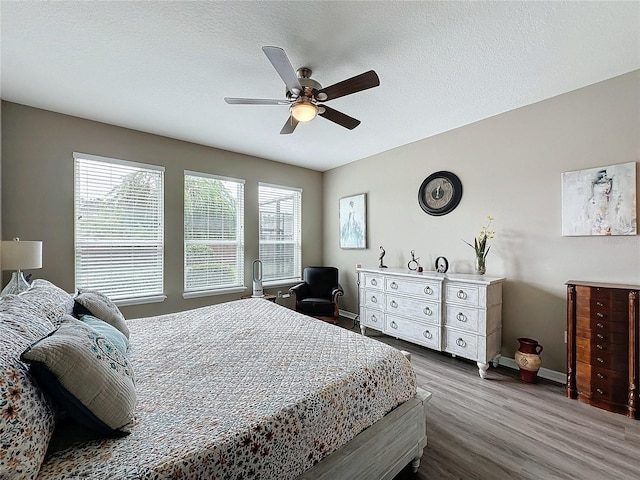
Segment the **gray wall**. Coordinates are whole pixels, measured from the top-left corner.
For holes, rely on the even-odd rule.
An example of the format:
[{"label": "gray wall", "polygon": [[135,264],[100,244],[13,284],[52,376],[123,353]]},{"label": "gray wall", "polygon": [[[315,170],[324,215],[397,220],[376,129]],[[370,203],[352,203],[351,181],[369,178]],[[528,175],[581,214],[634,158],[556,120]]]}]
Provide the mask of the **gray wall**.
[{"label": "gray wall", "polygon": [[[251,263],[258,255],[257,185],[259,181],[303,188],[303,265],[321,263],[322,174],[315,171],[118,127],[7,102],[2,102],[2,231],[4,240],[17,236],[24,240],[43,240],[43,268],[33,272],[35,278],[46,278],[68,291],[74,291],[74,231],[73,208],[74,190],[73,151],[165,166],[165,292],[168,298],[162,303],[123,307],[123,313],[129,318],[172,312],[239,298],[240,294],[183,300],[183,170],[189,170],[245,179],[245,284],[251,288]],[[10,272],[4,272],[4,285]]]},{"label": "gray wall", "polygon": [[[640,70],[631,73],[494,117],[325,172],[324,177],[324,262],[339,267],[346,297],[342,307],[353,312],[357,311],[355,263],[376,267],[380,244],[386,248],[385,264],[391,267],[406,267],[412,248],[425,268],[433,270],[433,260],[440,255],[447,257],[453,272],[472,272],[474,253],[462,240],[472,242],[489,214],[495,217],[494,226],[497,234],[487,260],[487,276],[505,276],[503,314],[503,354],[512,358],[518,346],[517,338],[523,336],[535,338],[544,346],[543,367],[565,372],[566,283],[569,279],[640,284],[640,236],[608,237],[561,237],[561,172],[639,161],[640,157]],[[418,205],[417,194],[421,181],[437,170],[448,170],[458,174],[463,184],[463,200],[452,213],[442,217],[427,216]],[[340,250],[338,240],[338,202],[340,198],[362,192],[368,193],[368,248],[364,250]],[[403,128],[400,123],[389,128]]]}]

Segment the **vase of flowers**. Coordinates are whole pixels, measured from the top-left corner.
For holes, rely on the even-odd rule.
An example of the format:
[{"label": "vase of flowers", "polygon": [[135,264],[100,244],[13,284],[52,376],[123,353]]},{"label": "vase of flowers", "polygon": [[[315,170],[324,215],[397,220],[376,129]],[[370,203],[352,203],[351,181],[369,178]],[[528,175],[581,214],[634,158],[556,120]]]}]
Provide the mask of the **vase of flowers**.
[{"label": "vase of flowers", "polygon": [[494,219],[490,214],[487,218],[487,224],[481,228],[479,235],[474,239],[474,243],[473,245],[465,241],[465,243],[473,248],[475,252],[475,270],[477,274],[483,275],[486,271],[486,257],[490,249],[490,245],[488,245],[488,240],[493,239],[495,234],[495,231],[489,229],[491,223]]}]

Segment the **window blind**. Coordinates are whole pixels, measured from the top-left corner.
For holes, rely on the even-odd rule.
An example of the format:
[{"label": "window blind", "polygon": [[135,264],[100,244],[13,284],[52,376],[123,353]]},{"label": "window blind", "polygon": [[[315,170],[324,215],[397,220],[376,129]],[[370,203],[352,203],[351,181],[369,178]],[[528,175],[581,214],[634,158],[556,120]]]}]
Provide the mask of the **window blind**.
[{"label": "window blind", "polygon": [[164,220],[163,199],[164,168],[74,152],[75,166],[75,185],[74,200],[75,222],[75,280],[76,288],[94,289],[102,292],[113,300],[138,299],[163,295]]},{"label": "window blind", "polygon": [[263,264],[263,282],[292,282],[301,280],[301,205],[302,189],[259,183],[259,257]]},{"label": "window blind", "polygon": [[185,172],[184,229],[184,293],[244,287],[244,180],[213,176],[194,172]]}]

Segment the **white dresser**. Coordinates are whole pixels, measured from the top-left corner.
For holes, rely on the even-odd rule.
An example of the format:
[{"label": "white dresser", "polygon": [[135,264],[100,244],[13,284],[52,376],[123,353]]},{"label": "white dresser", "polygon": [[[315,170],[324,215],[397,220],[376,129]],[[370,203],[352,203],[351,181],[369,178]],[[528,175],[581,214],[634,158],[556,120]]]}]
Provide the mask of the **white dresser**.
[{"label": "white dresser", "polygon": [[427,347],[476,361],[479,369],[479,376],[483,379],[491,361],[496,367],[499,361],[501,346],[502,278],[468,274],[442,274],[435,272],[414,272],[402,269],[358,268],[360,330],[364,335],[368,327],[388,335]]}]

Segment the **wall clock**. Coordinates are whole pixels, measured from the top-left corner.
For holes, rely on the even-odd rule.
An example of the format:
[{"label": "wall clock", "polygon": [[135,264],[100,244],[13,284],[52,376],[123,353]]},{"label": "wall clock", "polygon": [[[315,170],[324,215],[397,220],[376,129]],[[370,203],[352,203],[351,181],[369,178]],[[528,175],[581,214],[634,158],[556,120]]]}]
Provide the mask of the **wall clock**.
[{"label": "wall clock", "polygon": [[460,201],[462,196],[462,184],[459,178],[451,172],[445,171],[439,171],[428,176],[422,183],[418,192],[418,202],[420,206],[427,214],[435,216],[441,216],[449,213],[456,208]]}]

